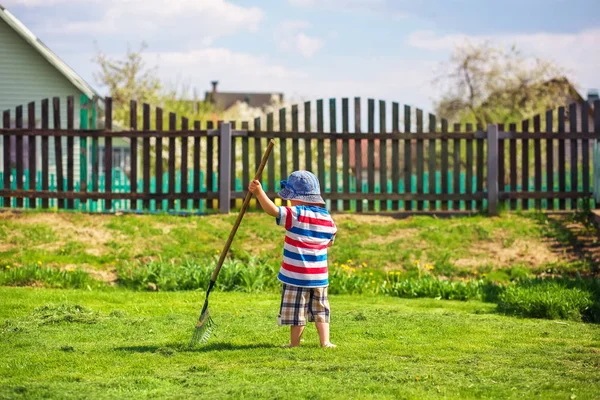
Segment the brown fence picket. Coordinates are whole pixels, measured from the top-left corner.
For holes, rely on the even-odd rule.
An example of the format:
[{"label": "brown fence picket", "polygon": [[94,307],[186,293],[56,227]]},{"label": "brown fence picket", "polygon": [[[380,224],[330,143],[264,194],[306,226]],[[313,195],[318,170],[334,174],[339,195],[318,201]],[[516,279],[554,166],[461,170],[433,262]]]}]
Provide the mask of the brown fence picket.
[{"label": "brown fence picket", "polygon": [[[151,163],[152,165],[150,138],[146,136],[142,140],[142,171],[143,189],[145,193],[150,193],[151,183]],[[151,127],[150,104],[143,104],[142,108],[143,128],[145,132],[149,131]],[[135,148],[136,158],[135,165],[132,160],[132,168],[136,168],[136,179],[131,182],[133,187],[134,184],[137,188],[138,179],[137,178],[138,159],[137,155],[138,151],[137,141]],[[145,199],[142,203],[142,207],[147,210],[150,209],[150,199]]]},{"label": "brown fence picket", "polygon": [[[534,188],[536,192],[542,192],[542,170],[541,139],[534,139]],[[541,132],[541,117],[539,114],[534,116],[533,121],[534,128],[534,132]],[[541,199],[535,199],[535,208],[539,210],[541,207]]]},{"label": "brown fence picket", "polygon": [[[130,140],[130,193],[134,194],[138,192],[137,187],[138,175],[137,177],[138,154],[137,150],[138,146],[137,142],[137,138],[133,137]],[[137,102],[134,100],[130,100],[130,127],[132,131],[138,131],[137,116]],[[130,210],[137,210],[137,201],[134,200],[130,202]],[[144,157],[142,161],[144,165],[149,161]],[[144,192],[149,193],[148,192],[144,186]]]},{"label": "brown fence picket", "polygon": [[[413,139],[408,139],[404,141],[404,193],[413,193],[412,188],[412,147]],[[406,105],[404,107],[404,133],[411,133],[411,110],[410,106]],[[404,201],[404,211],[411,211],[413,207],[412,201]]]},{"label": "brown fence picket", "polygon": [[[416,193],[419,195],[424,195],[424,158],[425,160],[424,151],[424,139],[420,136],[423,132],[423,114],[422,110],[417,108],[416,111],[416,132],[417,136],[416,143],[416,161],[417,189]],[[424,205],[423,201],[417,201],[417,210],[421,211],[424,210]]]},{"label": "brown fence picket", "polygon": [[[505,150],[506,140],[502,139],[499,139],[498,144],[498,187],[499,193],[505,192],[506,180],[506,169],[505,154]],[[498,132],[504,132],[505,128],[505,124],[498,124]]]},{"label": "brown fence picket", "polygon": [[[249,139],[247,135],[242,138],[242,190],[246,191],[249,184],[250,177],[249,154]],[[249,124],[246,120],[241,125],[241,129],[247,131],[249,130]]]},{"label": "brown fence picket", "polygon": [[[105,193],[112,194],[112,182],[113,178],[112,173],[112,138],[110,134],[112,130],[112,98],[108,97],[105,100],[105,129],[107,133],[105,137],[104,166],[105,178]],[[105,200],[105,207],[108,210],[113,210],[113,205],[112,200]],[[108,202],[108,208],[106,205]]]},{"label": "brown fence picket", "polygon": [[[19,133],[16,137],[16,156],[15,160],[16,164],[16,186],[17,190],[23,190],[23,179],[24,169],[23,165],[24,161],[23,154],[23,135]],[[15,126],[18,130],[23,128],[23,106],[17,106],[15,112]],[[23,208],[23,198],[16,198],[16,208]]]},{"label": "brown fence picket", "polygon": [[[300,170],[299,153],[300,155],[299,144],[299,139],[296,138],[292,140],[292,162],[294,171]],[[293,105],[291,113],[292,119],[292,131],[299,132],[298,109],[298,105]]]},{"label": "brown fence picket", "polygon": [[[367,139],[367,175],[368,193],[375,193],[375,157],[374,138]],[[375,107],[374,99],[368,99],[368,128],[367,132],[370,134],[375,132],[374,126],[375,118],[374,106]],[[372,200],[367,202],[367,211],[375,211],[375,204]],[[362,152],[362,145],[361,150]]]},{"label": "brown fence picket", "polygon": [[[194,138],[193,151],[193,193],[200,193],[201,191],[200,173],[201,167],[201,137],[198,136]],[[245,163],[244,170],[248,169],[248,148],[244,151]],[[194,131],[201,131],[201,125],[200,121],[194,121]],[[192,203],[194,208],[199,209],[201,208],[201,200],[199,199]],[[247,144],[247,136],[246,139],[246,146]]]},{"label": "brown fence picket", "polygon": [[[281,137],[279,149],[280,153],[280,180],[285,180],[288,176],[287,164],[288,160],[287,153],[287,139]],[[279,128],[280,132],[286,132],[287,128],[286,113],[287,110],[284,107],[279,110]]]},{"label": "brown fence picket", "polygon": [[[525,193],[529,191],[529,139],[525,137],[521,140],[522,144],[522,161],[521,165],[522,175],[521,184],[522,188],[521,191]],[[523,120],[521,125],[522,133],[529,133],[529,120]],[[529,199],[522,199],[522,210],[529,210]]]},{"label": "brown fence picket", "polygon": [[[4,190],[11,190],[11,165],[10,163],[12,150],[11,149],[11,138],[9,134],[5,131],[3,135],[3,186]],[[6,109],[3,113],[3,127],[7,129],[11,129],[10,122],[10,111]],[[12,204],[11,203],[11,198],[6,196],[3,199],[3,204],[5,208],[10,208]]]},{"label": "brown fence picket", "polygon": [[[474,164],[473,162],[474,158],[473,139],[465,139],[466,157],[466,162],[465,166],[466,170],[465,187],[465,192],[468,194],[473,194],[473,172]],[[467,200],[465,206],[468,211],[473,209],[473,201]],[[466,123],[465,128],[466,132],[473,132],[473,127],[471,123]]]},{"label": "brown fence picket", "polygon": [[[215,136],[207,136],[207,173],[206,181],[207,189],[207,193],[214,193],[214,179],[213,175],[214,169],[214,146]],[[214,200],[210,199],[207,202],[207,209],[214,209],[215,207]],[[214,121],[207,121],[207,130],[212,130],[214,127]]]},{"label": "brown fence picket", "polygon": [[[486,176],[486,162],[484,150],[484,142],[481,138],[476,140],[475,144],[476,148],[476,192],[481,194],[484,190],[484,180]],[[480,212],[483,208],[483,200],[475,200],[476,209]],[[485,130],[482,125],[478,123],[477,127],[477,131],[481,132]]]},{"label": "brown fence picket", "polygon": [[[448,177],[449,169],[449,156],[448,139],[441,139],[441,157],[440,161],[441,185],[441,193],[449,193],[449,181]],[[446,119],[442,119],[441,124],[441,133],[448,133],[448,122]],[[442,210],[450,210],[450,202],[442,203]]]},{"label": "brown fence picket", "polygon": [[[37,183],[37,162],[36,135],[28,135],[28,145],[29,167],[29,190],[33,191],[37,190],[36,181]],[[28,105],[28,129],[32,130],[36,129],[35,102],[30,102]],[[29,198],[29,206],[33,208],[37,208],[36,199],[34,195]]]},{"label": "brown fence picket", "polygon": [[[510,173],[510,192],[514,194],[517,190],[518,181],[517,168],[517,139],[510,139],[509,142]],[[510,206],[509,209],[513,210],[517,210],[517,200],[512,198],[509,202]],[[517,132],[517,126],[514,122],[509,125],[509,132]]]},{"label": "brown fence picket", "polygon": [[[267,164],[268,191],[272,193],[276,191],[275,180],[275,156],[269,158]],[[274,116],[272,112],[267,115],[267,131],[270,135],[274,130]]]},{"label": "brown fence picket", "polygon": [[[329,105],[330,119],[330,132],[331,136],[330,145],[330,187],[331,193],[338,193],[337,162],[337,144],[336,135],[337,131],[336,110],[336,99],[330,99]],[[338,201],[331,201],[331,211],[338,211]]]},{"label": "brown fence picket", "polygon": [[554,209],[554,199],[551,194],[554,190],[554,140],[552,139],[553,127],[553,111],[549,109],[546,113],[546,134],[548,135],[548,139],[546,141],[546,190],[549,194],[547,201],[547,207],[550,211]]},{"label": "brown fence picket", "polygon": [[[67,137],[67,192],[74,192],[74,137],[70,136],[71,137]],[[74,96],[67,96],[67,130],[74,130]],[[74,209],[74,201],[75,200],[71,199],[67,201],[66,207],[69,209]]]},{"label": "brown fence picket", "polygon": [[[181,184],[180,193],[182,193],[181,198],[184,199],[187,197],[184,195],[189,193],[188,182],[188,137],[181,137],[181,166],[180,170],[181,178]],[[188,118],[182,117],[181,122],[182,130],[185,131],[189,130],[189,122]],[[180,210],[188,210],[188,204],[187,200],[180,200]]]},{"label": "brown fence picket", "polygon": [[[325,163],[324,144],[324,140],[320,138],[317,141],[317,156],[318,172],[317,176],[320,183],[321,189],[321,193],[325,193]],[[324,132],[324,108],[323,101],[324,100],[320,99],[316,101],[317,107],[317,132],[322,133]]]},{"label": "brown fence picket", "polygon": [[[58,192],[64,192],[63,158],[62,155],[62,137],[57,135],[52,138],[54,138],[55,156],[56,178],[56,186]],[[60,97],[53,97],[53,115],[54,129],[59,130],[61,129],[60,102]],[[64,202],[61,200],[57,200],[57,205],[58,209],[64,209]]]},{"label": "brown fence picket", "polygon": [[[460,153],[461,139],[455,138],[453,142],[453,189],[452,194],[460,194],[461,192],[460,177],[461,179],[461,164]],[[453,210],[461,210],[461,205],[459,200],[453,202]],[[461,128],[461,124],[456,122],[453,126],[453,132],[460,132]]]},{"label": "brown fence picket", "polygon": [[312,130],[311,125],[311,107],[310,102],[304,102],[304,129],[306,134],[305,143],[305,170],[309,171],[313,171],[312,168],[312,150],[310,134]]},{"label": "brown fence picket", "polygon": [[[400,158],[400,140],[396,139],[392,139],[391,142],[392,149],[391,150],[391,169],[392,189],[392,193],[399,193],[400,167],[399,156]],[[400,124],[399,105],[397,102],[392,102],[392,133],[399,133],[400,129],[399,122]],[[392,201],[392,210],[396,211],[399,210],[400,203]]]},{"label": "brown fence picket", "polygon": [[[41,175],[42,191],[48,191],[49,185],[49,137],[45,136],[41,138]],[[49,130],[49,99],[43,99],[41,105],[41,130]],[[41,200],[42,208],[49,208],[49,200],[50,199],[46,198]]]},{"label": "brown fence picket", "polygon": [[[156,138],[155,147],[155,193],[160,194],[164,193],[163,188],[163,143],[162,138],[160,135]],[[155,125],[157,132],[161,132],[163,129],[163,110],[160,108],[156,108],[155,113]],[[155,200],[155,206],[157,210],[163,210],[163,200]]]},{"label": "brown fence picket", "polygon": [[[176,193],[175,188],[175,184],[176,176],[175,172],[176,164],[176,141],[175,137],[169,137],[168,162],[168,194],[172,196]],[[177,127],[177,115],[171,111],[169,114],[169,130],[174,131]],[[175,204],[173,196],[168,201],[167,210],[173,210]]]},{"label": "brown fence picket", "polygon": [[[559,192],[566,192],[566,145],[565,140],[558,140],[558,160],[559,182]],[[565,132],[566,128],[566,124],[565,107],[559,107],[558,112],[558,132]],[[562,198],[559,201],[559,209],[564,210],[566,209],[566,199]]]},{"label": "brown fence picket", "polygon": [[[355,133],[357,137],[355,141],[355,150],[354,159],[356,182],[356,193],[363,193],[362,180],[362,140],[360,139],[361,127],[361,101],[360,97],[355,97],[354,102],[354,113]],[[363,203],[362,199],[357,199],[356,204],[356,211],[360,213],[363,211]]]},{"label": "brown fence picket", "polygon": [[[387,134],[386,125],[386,105],[385,101],[379,101],[379,115],[380,133],[381,137],[380,141],[379,162],[380,184],[380,193],[386,194],[388,193],[387,162],[387,143],[386,132]],[[387,200],[385,200],[380,202],[380,211],[387,211]]]},{"label": "brown fence picket", "polygon": [[[582,163],[582,192],[586,194],[590,192],[590,161],[589,152],[590,154],[589,140],[585,138],[581,140],[582,155],[581,159]],[[586,101],[581,104],[581,112],[580,116],[581,120],[581,132],[589,132],[589,115],[590,110],[589,107],[589,103]]]},{"label": "brown fence picket", "polygon": [[[259,137],[255,137],[254,140],[255,170],[259,170],[258,169],[261,163],[262,155],[262,151],[261,140]],[[261,131],[261,118],[255,118],[254,123],[254,131]],[[260,203],[256,200],[256,208],[261,209]],[[262,177],[260,177],[261,183],[263,182]]]},{"label": "brown fence picket", "polygon": [[[232,194],[230,201],[230,209],[235,209],[236,205],[236,198],[234,194],[237,190],[236,186],[237,170],[237,144],[239,140],[239,136],[235,136],[231,135],[230,160],[230,190]],[[237,126],[235,121],[230,121],[231,131],[235,130]]]},{"label": "brown fence picket", "polygon": [[[578,192],[578,143],[577,139],[572,139],[569,141],[570,149],[570,176],[571,180],[570,185],[570,191],[574,193]],[[577,103],[572,103],[569,107],[569,132],[573,133],[577,131]],[[572,210],[577,208],[577,196],[570,197],[570,207]]]},{"label": "brown fence picket", "polygon": [[[437,173],[436,160],[437,155],[436,152],[436,139],[429,139],[428,142],[428,194],[436,194],[436,171]],[[429,114],[429,120],[428,133],[436,133],[436,118],[433,114]],[[433,200],[429,202],[429,210],[437,210],[437,202]]]},{"label": "brown fence picket", "polygon": [[[343,140],[342,144],[342,148],[343,180],[343,193],[350,193],[350,156],[349,152],[350,140]],[[348,98],[342,98],[342,132],[345,134],[349,133],[349,102]],[[344,200],[343,205],[343,210],[351,210],[351,204],[350,200]]]}]

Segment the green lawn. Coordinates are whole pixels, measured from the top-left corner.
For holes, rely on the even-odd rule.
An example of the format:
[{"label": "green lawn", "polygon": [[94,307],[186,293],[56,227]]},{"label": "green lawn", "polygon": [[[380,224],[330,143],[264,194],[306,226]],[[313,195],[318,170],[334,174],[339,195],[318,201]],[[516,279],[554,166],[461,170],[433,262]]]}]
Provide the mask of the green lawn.
[{"label": "green lawn", "polygon": [[[318,348],[314,326],[307,330],[302,349],[281,349],[277,346],[286,342],[288,331],[275,325],[279,299],[276,294],[214,293],[211,297],[211,309],[219,327],[209,344],[191,351],[186,347],[203,298],[202,292],[136,292],[121,290],[85,291],[0,287],[0,398],[140,398],[157,397],[180,398],[415,398],[526,398],[587,399],[600,398],[600,326],[591,324],[506,317],[495,313],[495,305],[477,302],[438,301],[431,299],[408,300],[388,297],[332,296],[332,339],[339,347],[330,351]],[[68,304],[87,307],[82,313],[70,314]],[[55,306],[34,310],[49,303]]]}]

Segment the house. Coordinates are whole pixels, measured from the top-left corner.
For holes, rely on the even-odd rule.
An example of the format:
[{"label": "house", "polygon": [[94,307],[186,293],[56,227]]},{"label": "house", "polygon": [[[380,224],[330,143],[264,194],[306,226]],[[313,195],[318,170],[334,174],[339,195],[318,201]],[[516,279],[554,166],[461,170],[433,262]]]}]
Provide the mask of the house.
[{"label": "house", "polygon": [[280,103],[283,102],[283,93],[262,93],[240,92],[219,92],[217,89],[218,81],[212,81],[212,90],[205,93],[205,101],[212,103],[217,110],[225,111],[236,105],[238,103],[246,103],[249,107],[256,108],[264,108],[270,105],[275,101]]},{"label": "house", "polygon": [[[36,126],[40,128],[41,112],[41,100],[59,97],[61,102],[61,128],[67,129],[67,96],[75,96],[75,128],[80,128],[80,98],[82,94],[89,98],[102,97],[72,69],[54,53],[20,21],[4,7],[0,3],[0,113],[6,110],[11,110],[11,127],[15,126],[15,108],[23,105],[24,121],[27,121],[27,105],[31,102],[36,102]],[[116,137],[113,141],[113,160],[126,160],[129,153],[129,141]],[[78,179],[80,174],[79,141],[74,140],[74,176]],[[49,173],[54,174],[56,170],[56,163],[54,151],[54,139],[49,139]],[[28,138],[24,138],[24,152],[21,156],[28,166]],[[38,137],[36,154],[38,158],[37,169],[41,169],[41,145]],[[17,158],[14,141],[11,146],[11,163],[15,166]],[[63,140],[63,170],[66,171],[66,140]],[[50,111],[50,128],[54,127],[51,109]],[[3,165],[3,151],[0,151],[0,165]],[[99,101],[99,108],[103,109],[103,104]],[[115,162],[115,167],[121,167]],[[87,171],[92,171],[90,165]],[[104,146],[101,139],[100,146]]]}]

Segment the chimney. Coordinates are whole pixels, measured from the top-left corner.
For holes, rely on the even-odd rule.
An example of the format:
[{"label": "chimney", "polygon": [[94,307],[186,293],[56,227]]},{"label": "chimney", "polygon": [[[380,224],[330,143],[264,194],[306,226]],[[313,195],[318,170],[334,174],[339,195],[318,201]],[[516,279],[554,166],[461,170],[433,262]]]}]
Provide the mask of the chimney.
[{"label": "chimney", "polygon": [[217,93],[217,89],[218,81],[213,81],[211,82],[212,88],[212,94]]},{"label": "chimney", "polygon": [[599,93],[597,89],[591,89],[589,90],[588,91],[587,100],[589,103],[593,103],[595,101],[600,100]]}]

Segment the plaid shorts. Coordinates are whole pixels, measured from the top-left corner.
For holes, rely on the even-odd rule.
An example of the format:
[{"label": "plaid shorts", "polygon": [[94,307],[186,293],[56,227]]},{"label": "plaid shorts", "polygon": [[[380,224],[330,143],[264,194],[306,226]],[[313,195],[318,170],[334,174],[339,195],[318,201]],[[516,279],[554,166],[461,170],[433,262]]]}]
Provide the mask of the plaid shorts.
[{"label": "plaid shorts", "polygon": [[278,317],[278,321],[279,325],[306,326],[308,316],[308,322],[321,322],[330,323],[330,308],[327,295],[327,287],[315,288],[297,287],[284,284],[283,286],[280,310]]}]

